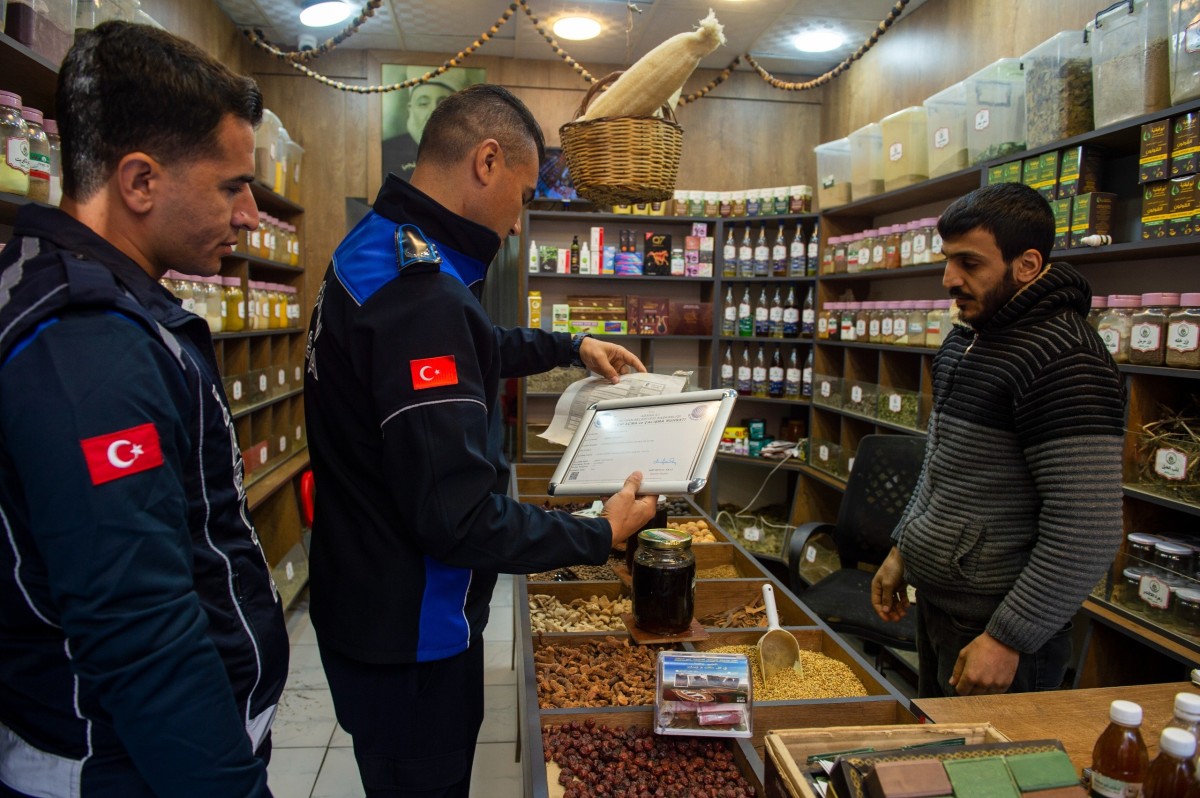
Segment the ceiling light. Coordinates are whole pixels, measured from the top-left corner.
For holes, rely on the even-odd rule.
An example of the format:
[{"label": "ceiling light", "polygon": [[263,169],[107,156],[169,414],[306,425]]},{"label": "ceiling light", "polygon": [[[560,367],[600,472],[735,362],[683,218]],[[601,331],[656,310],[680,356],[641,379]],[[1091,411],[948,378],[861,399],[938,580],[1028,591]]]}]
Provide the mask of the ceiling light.
[{"label": "ceiling light", "polygon": [[306,0],[300,15],[300,21],[304,26],[317,28],[326,27],[340,23],[349,17],[353,12],[352,6],[341,0]]},{"label": "ceiling light", "polygon": [[844,41],[843,35],[827,28],[805,30],[794,37],[793,42],[797,49],[806,52],[826,52],[834,49],[842,45]]},{"label": "ceiling light", "polygon": [[597,20],[586,17],[564,17],[553,24],[553,32],[559,37],[570,40],[587,40],[597,37],[601,31],[601,25]]}]

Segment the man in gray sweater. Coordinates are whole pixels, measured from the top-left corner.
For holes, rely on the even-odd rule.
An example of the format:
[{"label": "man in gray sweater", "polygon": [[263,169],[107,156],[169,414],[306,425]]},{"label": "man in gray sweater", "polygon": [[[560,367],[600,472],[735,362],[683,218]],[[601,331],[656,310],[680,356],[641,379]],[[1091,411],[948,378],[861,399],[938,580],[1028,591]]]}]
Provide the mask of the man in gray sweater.
[{"label": "man in gray sweater", "polygon": [[898,620],[908,609],[906,582],[918,589],[919,696],[930,697],[1057,689],[1061,684],[1070,654],[1070,619],[1112,561],[1122,535],[1121,451],[1123,430],[1123,386],[1109,352],[1086,322],[1092,292],[1086,281],[1068,264],[1049,262],[1055,224],[1048,203],[1033,189],[1014,183],[978,189],[950,206],[937,224],[947,258],[943,282],[960,311],[959,321],[933,360],[933,408],[923,471],[909,505],[892,535],[895,545],[873,580],[871,602],[884,620]]}]

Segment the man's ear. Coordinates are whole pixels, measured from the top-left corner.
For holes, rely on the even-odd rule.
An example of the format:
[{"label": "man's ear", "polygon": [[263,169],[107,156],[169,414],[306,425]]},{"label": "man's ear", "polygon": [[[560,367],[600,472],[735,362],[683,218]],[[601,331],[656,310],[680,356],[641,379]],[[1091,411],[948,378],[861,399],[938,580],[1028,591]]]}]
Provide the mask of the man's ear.
[{"label": "man's ear", "polygon": [[501,149],[499,143],[494,139],[486,139],[476,147],[473,158],[473,164],[474,176],[479,183],[485,186],[490,185],[498,174],[501,156]]},{"label": "man's ear", "polygon": [[1040,252],[1035,249],[1028,249],[1016,258],[1014,262],[1012,271],[1015,282],[1022,287],[1032,282],[1041,274],[1043,267],[1043,260]]},{"label": "man's ear", "polygon": [[155,190],[162,179],[162,166],[153,157],[141,152],[135,152],[124,155],[113,172],[121,199],[134,214],[143,214],[148,212],[153,208]]}]

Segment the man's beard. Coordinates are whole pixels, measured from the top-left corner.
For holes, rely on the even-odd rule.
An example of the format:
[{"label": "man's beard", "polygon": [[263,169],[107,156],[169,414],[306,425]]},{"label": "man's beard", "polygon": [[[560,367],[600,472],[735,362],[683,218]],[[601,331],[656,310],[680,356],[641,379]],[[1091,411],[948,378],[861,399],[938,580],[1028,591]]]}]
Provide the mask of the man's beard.
[{"label": "man's beard", "polygon": [[[1019,289],[1013,274],[1011,265],[1006,269],[1002,282],[980,297],[968,297],[975,300],[979,308],[978,313],[972,318],[963,320],[976,329],[983,327],[1013,298]],[[952,298],[963,298],[967,296],[957,289],[951,289],[949,293]]]}]

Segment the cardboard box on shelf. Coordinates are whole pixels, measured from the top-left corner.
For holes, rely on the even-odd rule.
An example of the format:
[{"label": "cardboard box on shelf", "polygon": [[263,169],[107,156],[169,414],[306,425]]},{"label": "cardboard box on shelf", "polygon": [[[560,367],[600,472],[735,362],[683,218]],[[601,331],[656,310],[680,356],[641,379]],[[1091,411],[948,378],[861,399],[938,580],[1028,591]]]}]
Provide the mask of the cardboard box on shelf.
[{"label": "cardboard box on shelf", "polygon": [[1170,118],[1141,125],[1141,141],[1139,151],[1139,182],[1143,183],[1167,179],[1170,174],[1171,142],[1172,126]]},{"label": "cardboard box on shelf", "polygon": [[1170,181],[1157,181],[1142,185],[1143,193],[1141,224],[1141,238],[1145,240],[1167,238],[1167,220],[1170,210]]},{"label": "cardboard box on shelf", "polygon": [[1102,165],[1102,154],[1098,149],[1082,145],[1065,149],[1061,153],[1058,183],[1056,195],[1058,199],[1099,191]]},{"label": "cardboard box on shelf", "polygon": [[672,335],[711,335],[713,330],[712,304],[703,302],[689,302],[671,301],[669,309],[669,330]]},{"label": "cardboard box on shelf", "polygon": [[1043,153],[1037,157],[1037,181],[1032,187],[1039,191],[1048,201],[1056,199],[1060,160],[1058,151]]},{"label": "cardboard box on shelf", "polygon": [[670,262],[671,256],[671,235],[646,231],[645,236],[643,273],[647,275],[662,276],[669,276],[671,272]]},{"label": "cardboard box on shelf", "polygon": [[1073,197],[1059,198],[1050,203],[1055,221],[1055,235],[1053,249],[1063,249],[1068,247],[1070,243],[1070,237]]},{"label": "cardboard box on shelf", "polygon": [[569,333],[590,333],[596,335],[603,335],[626,334],[630,333],[627,322],[623,320],[595,320],[577,319],[571,318]]},{"label": "cardboard box on shelf", "polygon": [[627,300],[627,317],[630,334],[651,335],[664,335],[670,333],[670,302],[669,298],[653,297],[629,296]]},{"label": "cardboard box on shelf", "polygon": [[1197,175],[1193,174],[1175,178],[1170,181],[1169,196],[1169,218],[1167,224],[1167,237],[1180,237],[1192,235],[1196,231],[1195,224],[1195,217],[1200,204],[1197,195]]},{"label": "cardboard box on shelf", "polygon": [[699,276],[700,266],[700,237],[696,236],[687,236],[685,239],[684,258],[685,268],[685,276],[693,277]]},{"label": "cardboard box on shelf", "polygon": [[702,277],[713,277],[713,272],[715,245],[715,238],[708,236],[699,236],[700,244],[699,271],[695,276]]},{"label": "cardboard box on shelf", "polygon": [[1176,117],[1172,121],[1171,157],[1170,162],[1170,177],[1176,177],[1200,172],[1200,112],[1193,111]]},{"label": "cardboard box on shelf", "polygon": [[1095,234],[1111,235],[1112,216],[1116,198],[1115,193],[1091,192],[1076,196],[1073,201],[1071,230],[1070,234],[1071,246],[1082,246],[1081,242],[1084,237]]}]

